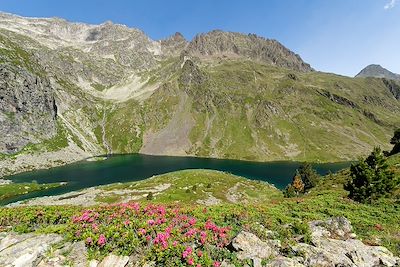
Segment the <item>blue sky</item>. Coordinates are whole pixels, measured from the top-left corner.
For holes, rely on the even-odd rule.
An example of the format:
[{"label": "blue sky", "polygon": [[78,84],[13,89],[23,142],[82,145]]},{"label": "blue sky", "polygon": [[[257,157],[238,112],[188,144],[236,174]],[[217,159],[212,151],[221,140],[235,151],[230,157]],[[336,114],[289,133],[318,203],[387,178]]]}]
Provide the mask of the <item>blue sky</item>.
[{"label": "blue sky", "polygon": [[148,0],[144,1],[112,0],[71,0],[67,1],[57,0],[0,0],[0,10],[24,16],[47,17],[61,17],[71,21],[91,23],[101,23],[108,20],[141,29],[153,39],[161,39],[179,31],[189,40],[197,33],[218,29],[248,33],[255,33],[261,36],[276,39],[295,52],[318,70],[352,76],[368,64],[377,63],[396,73],[400,73],[400,0],[258,0],[201,0],[197,1],[183,0]]}]

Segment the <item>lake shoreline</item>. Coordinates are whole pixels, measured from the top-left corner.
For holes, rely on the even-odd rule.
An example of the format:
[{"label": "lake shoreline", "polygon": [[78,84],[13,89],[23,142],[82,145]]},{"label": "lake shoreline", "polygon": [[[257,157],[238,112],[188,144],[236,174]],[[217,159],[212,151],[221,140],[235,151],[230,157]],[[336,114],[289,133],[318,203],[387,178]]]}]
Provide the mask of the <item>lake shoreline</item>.
[{"label": "lake shoreline", "polygon": [[[20,198],[12,200],[15,201],[35,197],[50,195],[58,195],[97,186],[118,183],[141,181],[156,175],[160,175],[181,170],[200,169],[221,171],[253,180],[265,181],[279,189],[283,189],[291,180],[295,171],[302,163],[291,161],[260,162],[188,157],[151,156],[140,154],[126,154],[122,155],[115,155],[109,156],[105,161],[103,156],[100,160],[89,161],[85,160],[63,166],[23,173],[5,177],[6,179],[11,180],[15,183],[23,183],[35,181],[39,183],[68,182],[68,184],[64,187],[40,193],[29,194]],[[340,170],[349,166],[350,162],[342,163],[317,163],[313,165],[321,175]]]},{"label": "lake shoreline", "polygon": [[[264,161],[255,159],[255,160],[244,159],[209,157],[201,157],[193,155],[158,155],[142,153],[126,153],[122,154],[116,153],[115,154],[83,155],[79,155],[76,157],[72,157],[60,159],[57,158],[51,161],[45,157],[46,159],[44,162],[36,165],[19,166],[14,166],[14,170],[10,170],[6,173],[0,172],[0,180],[7,178],[7,177],[27,172],[51,169],[51,168],[63,166],[78,163],[84,161],[97,161],[96,158],[103,158],[100,160],[105,160],[111,157],[117,156],[132,155],[141,155],[159,157],[174,157],[191,158],[202,159],[225,160],[231,160],[245,162],[271,163],[280,162],[287,162],[300,163],[311,162],[314,164],[332,164],[349,162],[353,162],[357,159],[342,160],[322,161],[314,162],[307,160],[280,159],[276,159]],[[8,169],[7,161],[11,160],[12,154],[9,158],[4,158],[0,159],[0,166],[5,169]],[[23,155],[17,155],[16,158],[20,157],[24,157],[33,158],[37,156],[45,156],[41,154],[39,155],[21,154]],[[50,152],[51,156],[54,157],[54,152]],[[16,164],[22,165],[18,163],[12,163]]]}]

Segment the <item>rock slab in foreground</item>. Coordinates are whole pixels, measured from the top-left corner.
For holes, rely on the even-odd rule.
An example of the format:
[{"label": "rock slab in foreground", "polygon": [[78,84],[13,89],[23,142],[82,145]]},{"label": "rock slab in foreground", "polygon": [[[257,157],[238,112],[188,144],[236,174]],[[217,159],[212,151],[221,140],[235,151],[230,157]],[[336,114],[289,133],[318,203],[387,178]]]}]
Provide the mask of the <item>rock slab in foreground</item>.
[{"label": "rock slab in foreground", "polygon": [[268,267],[277,267],[290,266],[294,267],[307,266],[332,267],[364,267],[387,266],[400,266],[400,258],[394,256],[389,250],[384,247],[378,246],[370,246],[366,245],[359,240],[355,239],[356,235],[352,231],[351,223],[345,217],[340,217],[322,221],[314,221],[309,223],[312,241],[311,244],[302,243],[298,243],[290,247],[295,254],[295,257],[289,257],[279,250],[280,246],[278,240],[272,240],[262,241],[257,237],[250,233],[242,231],[232,242],[232,247],[238,254],[238,258],[243,259],[252,259],[254,266],[261,266],[261,259],[266,261]]},{"label": "rock slab in foreground", "polygon": [[1,238],[0,243],[0,266],[18,266],[22,267],[37,266],[50,246],[59,242],[63,239],[61,236],[53,234],[43,235],[28,234],[20,235],[11,233]]}]

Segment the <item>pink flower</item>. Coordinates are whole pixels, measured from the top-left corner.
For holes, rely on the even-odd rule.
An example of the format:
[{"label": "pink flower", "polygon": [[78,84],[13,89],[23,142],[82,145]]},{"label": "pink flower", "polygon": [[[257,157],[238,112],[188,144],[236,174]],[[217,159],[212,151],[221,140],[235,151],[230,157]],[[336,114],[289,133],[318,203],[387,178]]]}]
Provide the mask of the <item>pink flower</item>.
[{"label": "pink flower", "polygon": [[190,237],[192,237],[195,233],[196,235],[196,229],[192,228],[193,229],[189,229],[189,231],[184,235]]},{"label": "pink flower", "polygon": [[151,219],[149,220],[148,221],[149,226],[150,225],[154,225],[155,221]]},{"label": "pink flower", "polygon": [[182,252],[182,257],[185,258],[187,257],[192,253],[193,249],[191,247],[187,247],[183,253]]},{"label": "pink flower", "polygon": [[131,223],[130,220],[126,220],[124,223],[125,226],[127,226]]},{"label": "pink flower", "polygon": [[200,234],[200,240],[201,244],[204,244],[206,241],[207,237],[207,233],[205,231],[201,231]]},{"label": "pink flower", "polygon": [[141,227],[138,231],[141,235],[145,235],[146,234],[146,230],[142,228]]},{"label": "pink flower", "polygon": [[221,265],[221,263],[217,261],[216,260],[213,264],[214,267],[220,267]]},{"label": "pink flower", "polygon": [[99,246],[103,246],[105,245],[107,241],[104,235],[105,234],[100,234],[99,238],[97,243],[98,243]]},{"label": "pink flower", "polygon": [[97,232],[98,230],[98,225],[95,223],[94,223],[91,225],[94,232]]},{"label": "pink flower", "polygon": [[92,245],[93,241],[92,238],[88,237],[86,240],[86,244],[91,245]]},{"label": "pink flower", "polygon": [[197,264],[196,267],[201,267],[201,264]]},{"label": "pink flower", "polygon": [[189,258],[188,261],[189,266],[190,265],[194,265],[194,261],[193,258]]},{"label": "pink flower", "polygon": [[175,248],[178,244],[178,242],[176,241],[175,242],[174,240],[173,245]]},{"label": "pink flower", "polygon": [[199,256],[197,257],[202,257],[203,254],[202,251],[199,250],[197,254]]},{"label": "pink flower", "polygon": [[196,222],[197,220],[195,218],[191,218],[189,221],[189,224],[193,226]]},{"label": "pink flower", "polygon": [[166,249],[168,246],[168,242],[169,234],[160,233],[159,232],[153,242],[155,244],[161,244],[164,249]]}]

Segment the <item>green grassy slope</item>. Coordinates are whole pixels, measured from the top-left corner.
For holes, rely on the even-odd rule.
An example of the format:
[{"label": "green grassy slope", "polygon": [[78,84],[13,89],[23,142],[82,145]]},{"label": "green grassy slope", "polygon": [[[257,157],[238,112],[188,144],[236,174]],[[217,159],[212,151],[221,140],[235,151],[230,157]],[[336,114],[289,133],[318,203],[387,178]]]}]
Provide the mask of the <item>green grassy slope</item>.
[{"label": "green grassy slope", "polygon": [[[373,78],[352,78],[320,72],[298,72],[250,61],[226,58],[202,59],[193,58],[184,64],[181,57],[171,57],[159,62],[158,67],[135,73],[150,86],[157,86],[150,98],[143,100],[128,99],[123,102],[104,100],[77,82],[79,78],[72,75],[63,75],[59,68],[54,74],[52,68],[47,68],[45,73],[39,65],[36,71],[46,76],[54,75],[56,102],[68,124],[68,139],[91,154],[146,152],[169,155],[173,154],[264,161],[272,160],[327,161],[351,160],[368,153],[373,146],[379,145],[385,150],[395,127],[400,125],[400,103],[394,97],[381,79]],[[29,53],[10,40],[30,43],[43,53],[41,46],[30,38],[1,31],[0,40],[4,47],[0,49],[0,63],[6,62],[26,68],[33,68]],[[70,67],[71,55],[63,51],[58,51],[60,57],[66,57],[65,66],[61,65],[56,68]],[[101,76],[102,70],[100,64],[90,72]],[[105,90],[114,84],[110,80],[108,84],[95,83]],[[124,79],[119,72],[114,76]],[[59,123],[67,125],[58,117]]]},{"label": "green grassy slope", "polygon": [[[179,73],[179,76],[170,76],[161,89],[154,94],[146,103],[144,126],[143,131],[160,132],[173,121],[179,106],[179,96],[188,95],[186,102],[190,107],[190,118],[194,121],[189,134],[185,136],[192,145],[185,151],[191,155],[252,160],[281,160],[336,161],[354,159],[369,152],[373,146],[380,145],[385,149],[394,129],[400,122],[400,103],[391,94],[380,79],[357,79],[319,72],[300,73],[247,61],[224,60],[220,62],[195,63],[195,67],[184,67],[178,70],[172,63],[163,68],[164,72]],[[182,126],[188,124],[188,120],[180,122]]]},{"label": "green grassy slope", "polygon": [[[185,170],[165,174],[141,181],[137,182],[108,185],[98,187],[98,189],[104,190],[107,194],[97,196],[96,200],[101,202],[114,203],[130,197],[144,202],[149,192],[153,192],[153,198],[150,200],[160,203],[179,203],[196,204],[207,203],[212,204],[241,202],[242,203],[263,203],[282,198],[282,193],[275,188],[264,182],[249,180],[230,174],[222,172],[210,170]],[[112,192],[124,191],[124,194],[117,194]],[[158,191],[157,188],[166,188]]]}]

